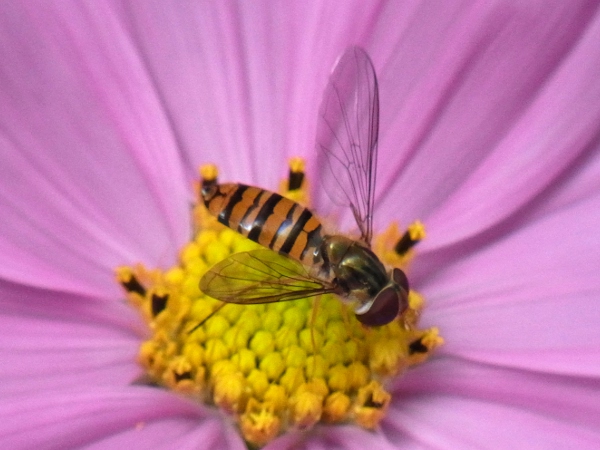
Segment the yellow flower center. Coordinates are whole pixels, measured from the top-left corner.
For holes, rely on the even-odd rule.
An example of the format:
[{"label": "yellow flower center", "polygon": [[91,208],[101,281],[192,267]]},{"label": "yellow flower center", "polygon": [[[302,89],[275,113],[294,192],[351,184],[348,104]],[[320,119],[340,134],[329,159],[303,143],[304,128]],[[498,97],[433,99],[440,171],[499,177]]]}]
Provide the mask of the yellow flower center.
[{"label": "yellow flower center", "polygon": [[[180,251],[180,264],[165,271],[139,266],[117,268],[117,280],[125,289],[129,302],[140,311],[151,332],[150,337],[140,345],[139,361],[153,382],[209,405],[215,405],[234,417],[245,440],[252,445],[263,445],[288,429],[306,429],[319,422],[332,424],[352,422],[369,429],[375,428],[386,413],[391,397],[385,388],[388,381],[412,365],[423,362],[434,348],[444,343],[436,328],[422,330],[416,327],[423,304],[423,298],[412,289],[409,295],[409,307],[398,319],[383,327],[367,328],[357,321],[352,311],[333,295],[323,295],[319,298],[258,305],[226,304],[206,296],[199,290],[199,280],[208,269],[231,254],[260,248],[256,244],[220,224],[199,203],[193,212],[197,230],[193,239]],[[404,268],[412,255],[411,245],[424,237],[424,227],[417,221],[402,235],[396,223],[374,240],[373,249],[386,264]],[[289,180],[282,184],[281,193],[299,203],[308,204],[307,184],[303,172],[303,160],[293,159]],[[204,177],[216,177],[215,166],[205,166],[202,173]]]}]

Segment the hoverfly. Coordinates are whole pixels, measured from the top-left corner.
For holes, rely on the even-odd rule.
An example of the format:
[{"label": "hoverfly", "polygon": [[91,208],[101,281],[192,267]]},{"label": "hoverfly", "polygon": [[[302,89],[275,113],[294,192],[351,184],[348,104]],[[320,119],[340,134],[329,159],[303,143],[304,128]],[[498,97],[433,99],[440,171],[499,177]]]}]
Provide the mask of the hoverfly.
[{"label": "hoverfly", "polygon": [[332,292],[352,306],[357,319],[366,326],[380,326],[391,322],[408,307],[408,281],[403,271],[395,267],[388,271],[371,249],[373,210],[376,172],[379,114],[378,84],[372,61],[362,48],[353,47],[346,50],[338,60],[328,82],[319,112],[316,144],[318,155],[323,161],[321,181],[334,203],[351,208],[361,235],[358,240],[337,234],[328,234],[310,210],[276,193],[256,187],[231,183],[221,184],[204,180],[201,197],[209,211],[223,224],[267,248],[232,255],[214,266],[201,279],[200,288],[205,294],[227,303],[254,304],[293,300]]}]

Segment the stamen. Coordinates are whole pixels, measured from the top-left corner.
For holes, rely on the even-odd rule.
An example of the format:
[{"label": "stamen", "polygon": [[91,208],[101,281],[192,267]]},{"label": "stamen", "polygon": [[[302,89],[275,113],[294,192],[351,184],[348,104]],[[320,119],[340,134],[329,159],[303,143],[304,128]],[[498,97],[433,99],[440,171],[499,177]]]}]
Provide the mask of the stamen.
[{"label": "stamen", "polygon": [[167,292],[161,293],[154,292],[151,297],[151,306],[152,316],[156,316],[165,309],[169,296]]},{"label": "stamen", "polygon": [[292,191],[300,189],[304,180],[305,173],[304,170],[305,165],[303,159],[298,157],[292,157],[289,162],[289,168],[288,185],[287,190]]},{"label": "stamen", "polygon": [[420,221],[416,221],[410,225],[407,230],[400,239],[395,246],[394,249],[397,254],[401,256],[405,255],[412,247],[425,238],[426,235],[424,225]]},{"label": "stamen", "polygon": [[[218,407],[233,418],[245,440],[252,446],[262,446],[287,430],[309,428],[320,422],[331,424],[350,422],[369,429],[375,429],[386,413],[391,397],[384,387],[392,377],[396,377],[412,365],[423,362],[443,341],[436,328],[419,329],[417,323],[425,301],[411,286],[406,311],[389,325],[367,329],[358,322],[352,310],[332,295],[322,295],[317,306],[312,300],[306,299],[262,305],[241,305],[221,302],[205,296],[199,289],[199,280],[208,269],[231,254],[260,248],[256,244],[220,224],[200,203],[194,208],[193,215],[197,231],[193,239],[180,251],[180,264],[165,271],[147,269],[142,266],[117,268],[116,276],[131,304],[139,310],[151,333],[151,337],[141,344],[138,359],[146,371],[147,384],[167,388],[200,402]],[[373,248],[385,264],[405,270],[408,257],[392,251],[400,233],[395,225],[375,239]],[[303,161],[298,159],[290,164],[290,178],[284,182],[282,193],[295,201],[308,204],[308,184],[303,175]],[[216,185],[217,169],[213,164],[201,167],[202,186]],[[412,243],[425,236],[414,223],[407,233]],[[297,185],[294,173],[302,173],[302,178]]]},{"label": "stamen", "polygon": [[377,381],[373,381],[359,390],[357,404],[354,409],[355,419],[358,424],[368,429],[374,429],[384,416],[391,400],[391,395],[385,391]]},{"label": "stamen", "polygon": [[137,294],[143,297],[146,293],[146,289],[141,285],[139,281],[135,276],[133,272],[130,268],[126,267],[117,268],[117,272],[120,284],[122,285],[127,292]]},{"label": "stamen", "polygon": [[218,174],[218,170],[215,164],[205,164],[200,167],[201,187],[203,190],[208,188],[213,185],[217,185]]}]

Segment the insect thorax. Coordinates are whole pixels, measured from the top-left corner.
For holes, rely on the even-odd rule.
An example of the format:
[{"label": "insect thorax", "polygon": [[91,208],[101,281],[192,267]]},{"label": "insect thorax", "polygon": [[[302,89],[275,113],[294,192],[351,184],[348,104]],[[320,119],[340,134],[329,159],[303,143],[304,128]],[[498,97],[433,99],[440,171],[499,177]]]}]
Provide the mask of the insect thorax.
[{"label": "insect thorax", "polygon": [[361,303],[367,301],[377,294],[389,281],[385,268],[379,259],[371,250],[360,243],[349,238],[339,235],[333,235],[324,237],[322,249],[324,265],[328,265],[340,290],[338,294]]}]

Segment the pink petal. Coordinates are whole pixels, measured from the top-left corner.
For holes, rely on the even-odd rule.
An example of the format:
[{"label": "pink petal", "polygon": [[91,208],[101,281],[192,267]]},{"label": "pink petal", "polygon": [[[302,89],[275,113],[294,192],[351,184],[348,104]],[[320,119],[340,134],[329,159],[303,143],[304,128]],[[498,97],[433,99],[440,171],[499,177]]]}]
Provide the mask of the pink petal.
[{"label": "pink petal", "polygon": [[106,443],[122,449],[124,445],[131,445],[137,437],[136,447],[142,448],[167,447],[174,442],[186,443],[185,447],[211,445],[217,448],[243,448],[242,443],[213,411],[206,410],[174,395],[155,388],[112,387],[89,390],[74,390],[54,391],[32,398],[16,398],[3,402],[0,406],[0,437],[7,448],[46,448],[50,442],[53,448],[71,448],[94,444],[101,447]]},{"label": "pink petal", "polygon": [[600,309],[596,306],[600,292],[600,284],[596,268],[600,252],[600,242],[595,237],[600,221],[600,194],[565,207],[554,214],[543,217],[525,227],[515,229],[507,239],[500,239],[481,251],[469,254],[467,248],[461,260],[438,271],[422,286],[430,306],[423,318],[426,323],[438,325],[447,342],[441,352],[495,364],[546,371],[550,373],[596,376],[600,374],[600,352],[597,345],[600,340]]},{"label": "pink petal", "polygon": [[[314,156],[316,122],[319,104],[331,67],[343,49],[353,43],[366,43],[370,30],[380,11],[368,3],[354,1],[336,4],[255,2],[251,3],[198,3],[172,8],[164,8],[162,4],[140,3],[128,4],[122,11],[126,23],[150,70],[176,128],[182,147],[194,164],[206,163],[208,158],[221,166],[223,179],[253,183],[271,189],[276,188],[287,167],[286,159],[292,155]],[[387,29],[397,37],[401,30]]]},{"label": "pink petal", "polygon": [[555,419],[536,414],[524,409],[501,405],[495,402],[485,402],[451,396],[424,396],[404,401],[401,408],[392,408],[388,414],[389,430],[386,434],[388,439],[396,444],[398,448],[403,448],[406,443],[414,440],[421,443],[422,448],[581,448],[597,448],[600,437],[597,429],[582,428],[578,424]]},{"label": "pink petal", "polygon": [[[556,10],[551,20],[543,21],[541,29],[531,28],[535,25],[523,21],[523,31],[533,38],[532,57],[540,71],[531,73],[530,87],[517,97],[521,104],[503,125],[498,126],[491,117],[483,117],[490,122],[487,128],[502,130],[495,141],[483,146],[491,150],[475,165],[470,175],[460,171],[453,178],[462,177],[457,181],[455,189],[438,192],[437,198],[448,197],[440,207],[425,216],[430,229],[436,231],[423,247],[432,248],[451,244],[483,231],[511,215],[549,187],[584,154],[597,145],[600,119],[600,84],[597,74],[600,69],[600,48],[597,44],[600,33],[600,15],[585,8],[573,8],[570,3],[563,11]],[[522,60],[512,62],[501,60],[500,64],[509,63],[515,70],[506,69],[501,72],[510,91],[519,88],[509,81],[512,77],[520,80],[528,63]],[[511,48],[521,56],[523,46],[513,44]],[[439,162],[445,164],[452,160],[462,163],[459,155]],[[415,171],[424,179],[428,179],[426,171]],[[506,95],[499,85],[495,93]],[[428,153],[419,151],[419,157],[426,158]],[[496,65],[493,74],[503,69]],[[483,144],[476,139],[471,141],[476,145]],[[484,127],[476,121],[471,126]],[[547,49],[538,56],[540,47]],[[461,105],[471,107],[464,100]],[[511,39],[522,39],[516,35]]]},{"label": "pink petal", "polygon": [[477,363],[454,357],[438,357],[424,365],[409,371],[406,375],[397,380],[394,387],[394,408],[401,410],[407,401],[415,401],[420,399],[427,403],[423,396],[429,396],[430,398],[452,396],[475,402],[496,403],[502,406],[519,409],[567,423],[577,424],[583,428],[594,429],[600,419],[600,378],[574,377],[511,369]]},{"label": "pink petal", "polygon": [[400,447],[415,441],[427,448],[514,448],[593,448],[600,437],[597,424],[600,419],[600,380],[595,379],[559,376],[484,365],[454,358],[439,358],[410,371],[396,383],[393,403],[382,427],[383,433]]},{"label": "pink petal", "polygon": [[306,432],[296,431],[291,431],[279,437],[263,448],[266,450],[274,450],[288,448],[314,450],[339,449],[351,450],[354,449],[358,450],[368,448],[373,448],[385,450],[393,450],[398,447],[387,439],[386,436],[379,432],[374,432],[363,429],[355,425],[333,425],[331,426],[318,426]]},{"label": "pink petal", "polygon": [[0,277],[43,287],[58,288],[90,295],[106,294],[107,286],[112,286],[112,270],[116,265],[140,261],[164,265],[173,261],[176,248],[187,238],[189,218],[189,182],[185,179],[173,135],[145,67],[108,4],[94,5],[93,12],[85,10],[85,5],[47,4],[6,4],[0,16],[0,55],[4,63],[0,79],[0,114],[2,125],[0,135],[0,208],[3,212],[0,235]]},{"label": "pink petal", "polygon": [[124,304],[19,286],[2,281],[0,285],[0,358],[3,362],[0,372],[0,397],[5,398],[30,393],[35,395],[66,386],[76,387],[117,385],[122,386],[130,383],[142,373],[135,361],[141,339],[135,332],[141,325],[133,310]]}]

